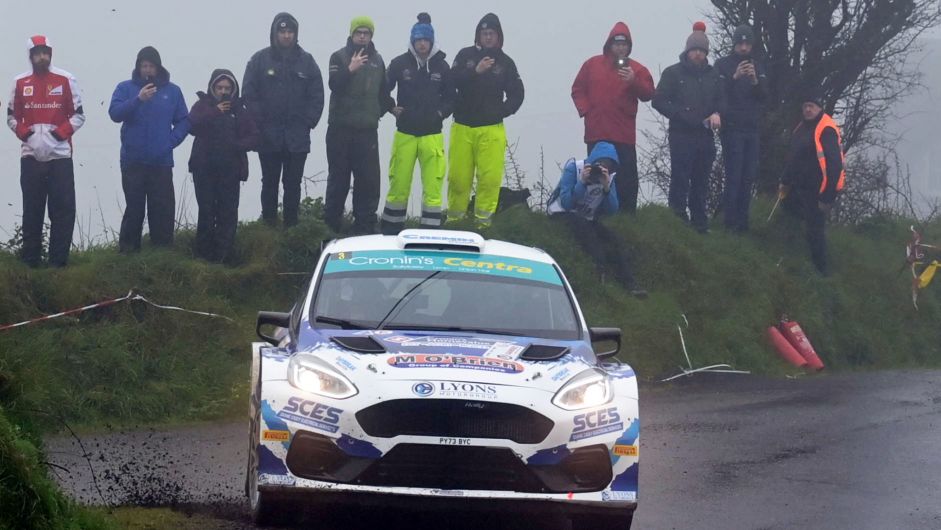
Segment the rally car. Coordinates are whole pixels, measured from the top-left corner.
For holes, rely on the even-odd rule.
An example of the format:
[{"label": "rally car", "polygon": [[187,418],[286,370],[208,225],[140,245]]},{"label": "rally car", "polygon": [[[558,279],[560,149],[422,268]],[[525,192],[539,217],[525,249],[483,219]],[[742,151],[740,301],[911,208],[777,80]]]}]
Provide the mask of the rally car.
[{"label": "rally car", "polygon": [[[256,522],[270,524],[294,512],[285,503],[336,505],[341,500],[402,505],[411,502],[423,509],[441,505],[519,511],[529,509],[571,517],[574,529],[629,529],[637,501],[639,430],[638,391],[633,368],[614,359],[622,342],[619,328],[589,328],[561,268],[542,250],[483,238],[474,232],[406,230],[395,236],[362,236],[326,243],[311,280],[289,313],[259,312],[256,332],[265,342],[253,343],[250,446],[246,490]],[[595,351],[594,346],[608,345],[608,351]]]}]

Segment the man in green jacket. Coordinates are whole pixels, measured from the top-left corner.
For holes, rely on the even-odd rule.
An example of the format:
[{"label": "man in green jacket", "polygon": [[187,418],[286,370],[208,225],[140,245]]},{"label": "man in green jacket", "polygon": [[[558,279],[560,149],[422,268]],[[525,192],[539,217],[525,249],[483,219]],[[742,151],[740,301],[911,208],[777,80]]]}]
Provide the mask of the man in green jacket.
[{"label": "man in green jacket", "polygon": [[341,229],[343,213],[351,182],[351,172],[355,182],[353,200],[354,234],[375,233],[380,189],[380,175],[377,132],[378,120],[395,105],[387,87],[385,63],[372,42],[376,26],[369,17],[357,17],[352,20],[347,44],[331,56],[329,64],[329,85],[331,92],[326,140],[328,164],[328,174],[324,218],[328,226],[338,233]]}]

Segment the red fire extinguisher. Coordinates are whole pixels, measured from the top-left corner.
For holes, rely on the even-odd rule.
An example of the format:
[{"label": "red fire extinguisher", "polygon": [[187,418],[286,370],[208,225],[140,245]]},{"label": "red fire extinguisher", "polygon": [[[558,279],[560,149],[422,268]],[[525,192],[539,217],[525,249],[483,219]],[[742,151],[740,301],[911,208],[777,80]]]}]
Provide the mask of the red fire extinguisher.
[{"label": "red fire extinguisher", "polygon": [[778,326],[769,328],[769,336],[775,348],[782,357],[793,365],[816,371],[822,370],[824,365],[803,330],[797,322],[789,320],[787,316],[783,316]]}]

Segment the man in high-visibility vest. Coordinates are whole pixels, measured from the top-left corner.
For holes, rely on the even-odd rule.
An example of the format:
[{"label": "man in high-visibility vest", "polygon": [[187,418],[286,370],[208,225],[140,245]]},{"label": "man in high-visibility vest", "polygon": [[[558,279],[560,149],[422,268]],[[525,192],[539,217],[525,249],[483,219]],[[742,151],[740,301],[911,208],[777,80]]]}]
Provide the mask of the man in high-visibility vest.
[{"label": "man in high-visibility vest", "polygon": [[845,182],[844,156],[840,129],[831,116],[824,112],[822,98],[815,96],[806,97],[802,105],[803,120],[795,129],[791,138],[790,156],[779,187],[779,196],[788,199],[783,203],[787,209],[802,216],[806,223],[806,233],[814,265],[822,275],[827,276],[829,272],[825,234],[826,218]]}]

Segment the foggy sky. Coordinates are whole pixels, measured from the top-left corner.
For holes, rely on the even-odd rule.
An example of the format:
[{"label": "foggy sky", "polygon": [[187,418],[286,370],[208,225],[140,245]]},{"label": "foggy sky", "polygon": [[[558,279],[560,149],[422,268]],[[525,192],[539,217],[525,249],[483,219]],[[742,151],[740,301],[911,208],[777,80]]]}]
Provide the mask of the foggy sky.
[{"label": "foggy sky", "polygon": [[[632,57],[647,66],[657,82],[663,69],[676,61],[693,24],[709,6],[708,0],[612,1],[549,3],[375,1],[324,3],[304,1],[218,3],[172,0],[154,2],[49,0],[40,5],[7,1],[0,25],[0,99],[6,108],[14,77],[28,69],[26,38],[37,33],[48,35],[54,47],[53,65],[73,73],[82,89],[87,122],[74,138],[78,223],[76,234],[101,235],[104,226],[117,231],[124,202],[120,184],[119,155],[119,125],[110,121],[106,111],[115,85],[129,78],[138,49],[151,44],[160,51],[164,64],[191,107],[197,90],[205,90],[211,70],[228,67],[241,79],[247,59],[257,50],[268,45],[270,23],[277,11],[289,11],[300,21],[299,42],[317,60],[325,79],[325,96],[328,100],[327,63],[331,53],[345,44],[351,18],[365,13],[376,22],[375,44],[387,63],[407,49],[409,32],[419,11],[426,10],[431,14],[438,44],[451,62],[459,49],[472,44],[476,23],[488,10],[499,14],[506,35],[504,50],[516,61],[527,91],[521,111],[505,121],[510,142],[518,142],[518,159],[533,180],[537,176],[540,146],[545,150],[546,177],[552,186],[558,178],[557,164],[573,156],[584,156],[583,127],[570,98],[571,83],[584,60],[599,53],[615,21],[624,20],[631,28],[634,43]],[[0,212],[0,239],[4,240],[21,215],[21,194],[19,186],[19,142],[7,128],[0,136],[0,172],[4,181]],[[188,205],[189,220],[195,224],[195,205],[191,177],[186,168],[193,137],[175,151],[174,181],[178,205]],[[256,219],[260,213],[260,171],[255,153],[250,153],[250,179],[242,186],[240,219]],[[305,176],[327,171],[324,141],[328,110],[312,134],[312,150],[306,165]],[[381,208],[387,186],[389,157],[395,120],[386,114],[379,127],[382,192]],[[644,103],[638,118],[639,129],[652,128],[653,110]],[[417,191],[421,180],[415,175],[410,210],[413,216],[420,208]],[[325,184],[307,186],[308,196],[323,196]],[[715,39],[719,28],[709,28]]]}]

